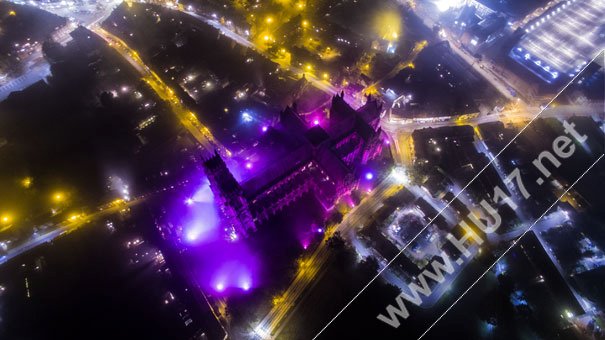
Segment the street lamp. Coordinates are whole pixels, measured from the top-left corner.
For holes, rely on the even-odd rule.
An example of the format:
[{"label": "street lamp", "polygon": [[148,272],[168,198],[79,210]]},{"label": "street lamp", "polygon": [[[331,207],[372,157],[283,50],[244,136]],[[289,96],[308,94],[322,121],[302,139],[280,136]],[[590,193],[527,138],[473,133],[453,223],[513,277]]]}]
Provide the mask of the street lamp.
[{"label": "street lamp", "polygon": [[265,339],[270,338],[270,333],[268,329],[262,324],[260,324],[254,329],[254,333],[260,337],[261,339]]},{"label": "street lamp", "polygon": [[3,214],[0,218],[0,222],[4,225],[8,225],[12,220],[12,216],[9,214]]},{"label": "street lamp", "polygon": [[65,199],[65,194],[61,192],[57,192],[53,194],[52,198],[54,202],[59,203],[64,201]]},{"label": "street lamp", "polygon": [[33,178],[29,177],[24,177],[26,178],[22,179],[21,184],[24,188],[28,189],[32,186],[33,182]]},{"label": "street lamp", "polygon": [[406,169],[404,169],[400,167],[397,167],[393,169],[391,174],[396,181],[401,184],[408,184],[410,180],[405,170]]}]

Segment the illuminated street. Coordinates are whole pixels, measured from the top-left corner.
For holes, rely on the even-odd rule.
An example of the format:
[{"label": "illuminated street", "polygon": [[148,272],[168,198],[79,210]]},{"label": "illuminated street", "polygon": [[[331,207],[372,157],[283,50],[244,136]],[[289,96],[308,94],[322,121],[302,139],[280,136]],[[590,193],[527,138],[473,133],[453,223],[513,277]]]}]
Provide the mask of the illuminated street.
[{"label": "illuminated street", "polygon": [[211,152],[216,149],[220,149],[225,155],[229,156],[230,152],[218,143],[207,128],[201,124],[199,120],[195,114],[182,105],[181,101],[176,95],[173,89],[166,85],[157,74],[148,68],[141,59],[136,51],[132,50],[121,40],[100,27],[93,27],[93,31],[103,38],[110,46],[114,48],[143,76],[143,80],[150,86],[161,99],[169,103],[170,107],[181,123],[202,146],[209,152]]},{"label": "illuminated street", "polygon": [[65,0],[0,1],[0,339],[175,339],[179,340],[392,339],[601,339],[605,333],[605,235],[602,231],[605,142],[605,7],[599,0],[359,0],[355,1],[311,0]]},{"label": "illuminated street", "polygon": [[45,233],[40,235],[35,235],[24,243],[12,248],[4,255],[0,259],[0,265],[5,263],[45,243],[50,243],[57,238],[71,233],[86,225],[120,212],[125,211],[134,206],[140,203],[145,199],[139,198],[125,202],[121,201],[117,204],[113,204],[109,207],[104,206],[91,214],[84,214],[75,218],[71,218],[66,222],[53,227],[51,231]]},{"label": "illuminated street", "polygon": [[[179,6],[177,9],[215,28],[225,35],[239,44],[246,47],[254,49],[262,53],[265,53],[258,45],[233,31],[215,19],[208,15],[204,16],[188,10]],[[297,67],[293,66],[288,63],[280,62],[280,59],[272,59],[270,55],[263,54],[268,58],[280,65],[280,67],[291,72],[293,76],[298,77],[304,74],[306,79],[316,88],[330,95],[334,95],[340,91],[335,87],[325,80],[323,80],[312,73]]]},{"label": "illuminated street", "polygon": [[321,272],[323,266],[329,255],[327,243],[330,234],[338,233],[346,235],[351,231],[362,226],[365,222],[379,207],[385,198],[393,195],[396,191],[401,189],[402,185],[391,175],[378,185],[362,203],[354,208],[347,214],[342,222],[330,229],[330,233],[325,236],[323,240],[312,254],[301,262],[299,269],[288,289],[281,295],[277,297],[273,307],[269,313],[255,328],[255,332],[263,338],[276,338],[279,334],[283,322],[286,322],[288,315],[295,306],[298,300],[302,298],[303,294]]}]

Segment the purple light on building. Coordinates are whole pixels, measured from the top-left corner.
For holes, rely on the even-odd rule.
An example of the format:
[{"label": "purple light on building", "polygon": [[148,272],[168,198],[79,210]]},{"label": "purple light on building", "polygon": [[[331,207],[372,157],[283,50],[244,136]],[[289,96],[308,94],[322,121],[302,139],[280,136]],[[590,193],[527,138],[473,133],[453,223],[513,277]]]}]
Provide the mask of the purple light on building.
[{"label": "purple light on building", "polygon": [[245,165],[246,169],[250,170],[250,168],[251,170],[253,166],[251,162],[247,162]]},{"label": "purple light on building", "polygon": [[199,231],[195,229],[191,229],[186,232],[186,237],[187,241],[191,242],[195,242],[198,238],[200,233],[199,232]]},{"label": "purple light on building", "polygon": [[244,258],[244,254],[233,250],[231,254],[220,254],[220,257],[218,261],[214,261],[214,265],[204,270],[211,278],[211,284],[216,292],[237,293],[238,290],[247,292],[252,288],[253,276],[253,271],[255,270],[256,266],[252,258]]},{"label": "purple light on building", "polygon": [[203,243],[218,237],[218,233],[217,222],[216,216],[211,216],[209,214],[205,217],[209,220],[204,220],[200,218],[186,225],[184,232],[186,241],[190,245]]},{"label": "purple light on building", "polygon": [[220,238],[220,223],[217,211],[212,194],[207,181],[203,181],[193,194],[184,200],[184,204],[180,201],[171,208],[170,221],[173,225],[182,227],[182,232],[181,236],[184,243],[188,245],[195,245],[207,243]]},{"label": "purple light on building", "polygon": [[316,126],[320,124],[320,123],[319,119],[315,119],[313,122],[314,125]]},{"label": "purple light on building", "polygon": [[246,292],[251,290],[252,286],[252,283],[249,277],[244,277],[239,279],[240,283],[239,288]]},{"label": "purple light on building", "polygon": [[262,128],[262,132],[267,132],[268,131],[268,127],[267,126],[263,126]]},{"label": "purple light on building", "polygon": [[366,172],[365,178],[368,180],[372,180],[374,177],[373,173],[369,172],[367,174]]},{"label": "purple light on building", "polygon": [[347,204],[349,207],[354,208],[355,206],[355,204],[352,197],[349,195],[347,195],[342,198],[343,202]]},{"label": "purple light on building", "polygon": [[256,254],[248,246],[245,242],[231,242],[220,237],[214,241],[207,243],[199,243],[195,246],[190,248],[188,253],[190,257],[188,262],[192,269],[197,282],[202,288],[223,296],[246,293],[252,290],[260,284],[260,263]]},{"label": "purple light on building", "polygon": [[199,186],[192,188],[190,192],[186,192],[172,203],[168,217],[172,230],[177,231],[182,227],[182,232],[173,236],[180,238],[188,250],[186,254],[188,264],[194,274],[193,278],[202,289],[221,296],[246,293],[252,290],[260,284],[260,263],[256,254],[245,242],[232,242],[226,239],[224,231],[225,226],[219,216],[214,196],[207,180],[198,174],[192,177],[191,182],[199,181]]},{"label": "purple light on building", "polygon": [[213,203],[214,201],[214,197],[212,191],[209,186],[209,183],[205,177],[202,183],[192,196],[191,198],[193,202],[206,203]]},{"label": "purple light on building", "polygon": [[307,240],[303,240],[302,242],[302,246],[305,251],[307,249],[309,245],[309,241]]}]

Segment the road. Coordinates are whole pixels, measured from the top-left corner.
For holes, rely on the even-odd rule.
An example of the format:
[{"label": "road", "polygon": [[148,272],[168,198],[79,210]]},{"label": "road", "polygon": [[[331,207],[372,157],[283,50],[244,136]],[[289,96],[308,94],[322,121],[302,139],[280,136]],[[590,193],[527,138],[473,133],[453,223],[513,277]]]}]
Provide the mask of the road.
[{"label": "road", "polygon": [[474,127],[475,139],[474,145],[478,153],[483,153],[488,158],[491,163],[491,165],[496,171],[501,180],[512,195],[510,197],[513,203],[519,207],[515,212],[521,221],[525,221],[529,219],[523,207],[524,198],[519,191],[514,183],[506,180],[507,176],[506,170],[499,159],[495,157],[493,153],[489,149],[482,136],[478,127]]},{"label": "road", "polygon": [[[195,114],[186,108],[176,96],[174,91],[162,81],[160,77],[146,66],[136,51],[132,50],[125,42],[98,26],[98,23],[104,21],[121,1],[114,0],[101,6],[100,10],[88,16],[85,22],[81,22],[109,44],[113,48],[139,72],[144,79],[162,100],[168,102],[173,112],[178,118],[181,123],[200,144],[211,153],[217,149],[224,155],[231,157],[230,151],[220,145],[214,138],[208,129],[200,123]],[[61,224],[57,228],[42,235],[37,236],[9,251],[7,255],[0,258],[0,265],[38,246],[76,229],[81,225],[91,220],[115,213],[120,207],[109,207],[86,217],[86,221],[78,221]],[[67,5],[57,4],[53,5],[49,4],[40,6],[40,8],[57,15],[73,14],[73,4],[67,3]],[[31,72],[22,76],[24,80],[36,78],[36,74]],[[31,2],[11,1],[18,4],[35,6],[36,3]],[[140,199],[128,202],[125,207],[129,207],[141,201]]]},{"label": "road", "polygon": [[[382,129],[390,133],[410,133],[415,130],[429,127],[436,128],[448,126],[467,125],[476,126],[481,124],[499,121],[513,124],[528,121],[534,118],[540,111],[540,107],[527,107],[527,108],[504,111],[498,114],[480,115],[482,114],[469,115],[465,118],[460,116],[427,118],[409,119],[390,118],[386,114],[381,123]],[[563,119],[575,116],[592,116],[598,119],[602,114],[604,102],[593,102],[581,105],[551,105],[543,110],[538,117],[543,118],[558,118]]]},{"label": "road", "polygon": [[[392,118],[390,114],[385,115],[381,122],[381,129],[389,136],[389,140],[393,143],[395,160],[402,166],[412,166],[414,157],[414,147],[412,135],[413,131],[429,127],[436,128],[451,126],[469,125],[475,127],[481,124],[499,121],[505,123],[517,124],[529,122],[532,119],[540,112],[540,108],[536,107],[510,110],[497,114],[484,115],[478,114],[474,114],[463,116],[408,119]],[[543,110],[539,117],[542,118],[554,118],[563,119],[570,118],[574,116],[590,116],[598,120],[602,120],[604,102],[592,102],[584,105],[551,105]]]},{"label": "road", "polygon": [[18,77],[10,80],[6,83],[0,86],[0,101],[2,101],[8,97],[12,92],[21,91],[39,81],[45,78],[50,75],[50,65],[43,60],[41,60],[34,65],[28,68],[28,69],[25,73]]},{"label": "road", "polygon": [[[64,44],[71,40],[70,32],[77,28],[76,22],[82,26],[89,27],[105,20],[111,13],[116,6],[122,2],[121,0],[112,0],[86,5],[78,5],[77,10],[73,2],[48,3],[29,1],[28,2],[17,0],[6,0],[19,5],[36,7],[62,17],[68,18],[68,22],[65,27],[67,30],[59,35],[54,37],[57,43]],[[50,75],[50,66],[46,61],[40,47],[25,61],[24,73],[0,86],[0,101],[6,99],[12,92],[21,91],[42,79],[44,79]]]},{"label": "road", "polygon": [[[502,76],[492,71],[489,67],[485,67],[482,62],[478,61],[471,53],[462,48],[460,44],[453,38],[454,34],[442,27],[444,33],[443,37],[448,41],[453,52],[465,61],[479,74],[493,86],[502,95],[509,100],[516,100],[520,98],[512,94],[510,89],[515,89],[515,93],[523,93],[516,89],[513,84]],[[436,17],[439,12],[432,2],[424,2],[416,1],[415,6],[411,6],[415,14],[421,19],[425,26],[431,29],[438,24]],[[409,0],[396,0],[403,5],[407,5]],[[426,6],[432,6],[428,9]]]},{"label": "road", "polygon": [[172,112],[176,115],[179,121],[187,130],[198,143],[210,153],[217,149],[223,156],[230,157],[232,153],[217,141],[211,133],[209,129],[200,122],[196,115],[183,104],[176,94],[174,90],[167,85],[162,79],[143,62],[138,53],[127,45],[123,40],[97,25],[91,27],[91,31],[95,33],[104,40],[126,60],[139,72],[145,82],[151,87],[158,97],[168,103]]},{"label": "road", "polygon": [[121,0],[87,1],[88,2],[81,1],[76,4],[75,1],[44,2],[13,0],[6,0],[19,5],[29,6],[38,8],[77,23],[86,27],[90,27],[107,19],[116,7],[124,1]]},{"label": "road", "polygon": [[314,75],[299,68],[284,63],[278,59],[274,58],[258,46],[245,37],[241,35],[222,24],[216,19],[210,16],[202,15],[184,9],[170,7],[176,9],[194,18],[207,24],[220,31],[224,35],[242,46],[252,49],[256,51],[268,59],[280,65],[281,68],[290,71],[296,75],[300,74],[304,74],[307,81],[313,86],[321,91],[330,95],[334,95],[340,92],[339,89],[332,85],[327,81],[319,78]]},{"label": "road", "polygon": [[74,221],[67,221],[58,225],[52,230],[39,235],[34,235],[34,237],[29,239],[25,242],[9,250],[6,255],[0,257],[0,266],[13,259],[45,243],[51,242],[61,236],[66,235],[78,229],[82,226],[91,222],[108,216],[130,208],[144,201],[146,198],[137,198],[127,202],[121,201],[115,204],[101,206],[96,212],[89,215],[80,216]]},{"label": "road", "polygon": [[[243,36],[227,27],[211,16],[207,15],[201,15],[193,11],[187,10],[181,6],[171,5],[164,2],[158,2],[157,4],[173,10],[177,10],[194,18],[218,30],[224,35],[242,46],[252,49],[271,60],[292,73],[293,78],[304,74],[306,80],[314,87],[323,92],[332,96],[340,92],[340,89],[332,85],[327,81],[320,78],[295,66],[287,65],[267,53],[261,48]],[[123,1],[113,0],[106,3],[95,2],[82,9],[80,5],[77,10],[72,2],[67,2],[44,4],[39,5],[34,2],[27,2],[16,0],[9,0],[17,4],[38,7],[59,16],[70,18],[100,35],[97,30],[99,26],[112,12],[114,8]],[[165,92],[163,88],[166,85],[154,74],[147,74],[144,76],[157,83],[156,89],[161,93]],[[149,69],[145,67],[142,69],[137,66],[145,66],[137,60],[133,62],[129,61],[138,71],[146,73]],[[129,53],[123,54],[124,51],[119,51],[123,56],[129,59]],[[130,1],[133,2],[148,3],[150,1]],[[198,136],[194,136],[199,142],[203,139]],[[356,106],[361,106],[361,103],[356,103]],[[2,95],[2,88],[0,88],[0,95]],[[44,78],[40,78],[30,83],[37,81]],[[193,135],[198,133],[190,131]],[[189,126],[189,123],[181,122]],[[351,98],[353,103],[355,98]],[[204,128],[200,129],[203,133]],[[171,96],[165,96],[167,99]],[[14,83],[11,87],[15,87]]]},{"label": "road", "polygon": [[412,50],[405,60],[400,61],[392,70],[376,81],[365,88],[363,92],[367,94],[374,94],[378,92],[379,87],[381,83],[394,77],[398,74],[403,70],[407,68],[415,68],[414,63],[416,59],[422,50],[427,46],[428,42],[424,39],[423,41],[417,42]]},{"label": "road", "polygon": [[[112,11],[108,11],[84,24],[102,38],[136,69],[160,98],[168,102],[172,110],[183,125],[206,150],[220,149],[229,154],[229,152],[216,141],[208,129],[199,122],[194,113],[186,108],[167,84],[143,62],[137,52],[130,48],[125,42],[98,26]],[[321,271],[330,254],[326,236],[311,256],[302,263],[290,286],[255,330],[263,338],[275,338],[280,332],[297,303]],[[388,177],[358,206],[354,208],[332,232],[346,233],[360,226],[380,207],[381,203],[398,185],[392,177]],[[88,221],[112,214],[119,207],[115,207],[88,216],[86,220],[62,224],[57,229],[36,237],[24,244],[12,249],[9,254],[0,260],[0,265],[13,258],[39,245],[53,240],[58,237],[76,229]],[[479,66],[473,57],[454,43],[451,43],[452,49],[486,79],[508,99],[518,99],[510,94],[510,85],[494,74]],[[249,40],[228,28],[215,19],[179,8],[177,9],[213,27],[229,38],[241,45],[256,50],[270,60],[274,59]],[[539,109],[508,112],[502,114],[481,116],[462,122],[473,125],[500,120],[530,120]],[[339,89],[309,73],[289,65],[279,65],[295,74],[305,74],[306,79],[316,88],[331,95],[338,93]],[[427,126],[427,122],[400,122],[388,121],[386,130],[390,128],[392,132],[407,132]],[[566,111],[560,107],[552,110],[546,110],[541,116],[560,116],[565,112],[568,116],[581,114],[582,110],[586,111],[586,107],[570,107]],[[460,121],[449,120],[441,122],[431,122],[430,127],[460,125]],[[135,204],[136,200],[127,204]],[[425,20],[428,25],[433,26]]]},{"label": "road", "polygon": [[330,230],[312,254],[302,262],[297,273],[289,287],[283,295],[277,299],[273,307],[270,311],[255,329],[255,333],[262,339],[273,339],[277,337],[286,324],[291,313],[303,295],[318,276],[330,255],[330,251],[327,241],[332,234],[339,232],[342,236],[362,226],[372,215],[376,211],[381,207],[384,200],[395,193],[401,188],[401,184],[396,181],[395,176],[391,175],[381,182],[359,205],[354,208],[346,215],[341,223]]},{"label": "road", "polygon": [[[325,93],[330,95],[334,95],[340,92],[340,89],[332,85],[327,81],[320,78],[300,68],[284,63],[283,61],[272,56],[262,48],[251,41],[247,38],[236,32],[224,25],[216,18],[210,15],[198,13],[191,8],[187,9],[182,6],[159,1],[151,1],[153,3],[168,9],[175,10],[190,16],[216,29],[223,35],[227,37],[243,47],[249,48],[254,50],[266,58],[278,64],[281,68],[291,72],[293,76],[304,75],[306,79],[312,86]],[[150,1],[132,1],[130,2],[149,3]]]},{"label": "road", "polygon": [[[570,280],[570,276],[568,272],[563,269],[551,247],[543,237],[543,233],[547,232],[552,229],[559,228],[563,228],[563,224],[570,221],[568,213],[562,210],[556,210],[546,215],[534,224],[531,230],[536,236],[545,252],[546,252],[551,262],[554,264],[560,275],[562,277],[578,303],[586,312],[591,310],[590,303],[580,295]],[[494,243],[505,242],[510,242],[514,240],[518,240],[535,221],[528,219],[523,226],[505,234],[493,234],[488,237],[490,241]]]}]

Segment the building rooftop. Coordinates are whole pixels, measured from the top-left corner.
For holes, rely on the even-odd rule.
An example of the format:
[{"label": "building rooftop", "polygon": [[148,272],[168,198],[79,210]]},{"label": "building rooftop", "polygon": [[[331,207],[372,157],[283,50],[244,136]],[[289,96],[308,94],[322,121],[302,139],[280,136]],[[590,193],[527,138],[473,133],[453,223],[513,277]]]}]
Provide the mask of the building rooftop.
[{"label": "building rooftop", "polygon": [[561,77],[572,77],[579,73],[585,65],[591,61],[599,51],[605,48],[605,3],[601,0],[574,1],[569,0],[559,5],[528,24],[525,28],[526,33],[512,50],[509,55],[517,62],[548,83],[554,82]]}]

